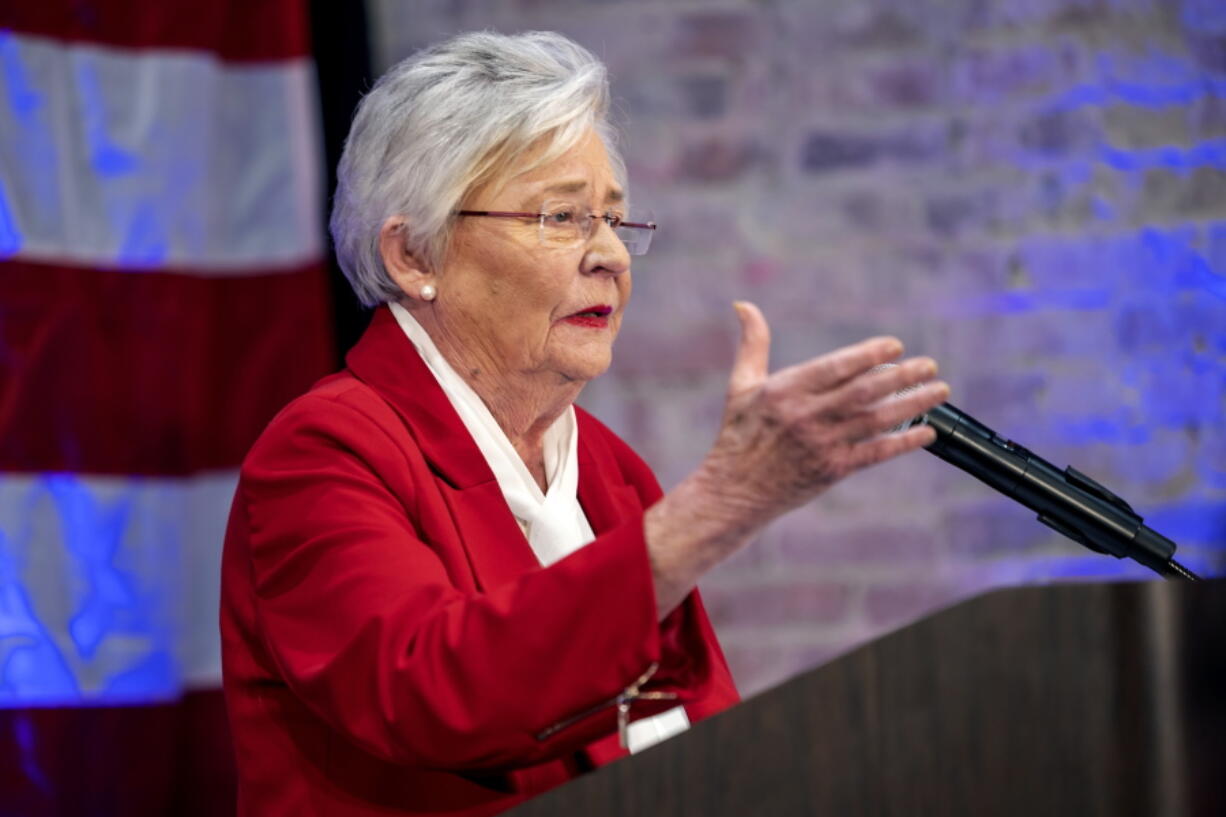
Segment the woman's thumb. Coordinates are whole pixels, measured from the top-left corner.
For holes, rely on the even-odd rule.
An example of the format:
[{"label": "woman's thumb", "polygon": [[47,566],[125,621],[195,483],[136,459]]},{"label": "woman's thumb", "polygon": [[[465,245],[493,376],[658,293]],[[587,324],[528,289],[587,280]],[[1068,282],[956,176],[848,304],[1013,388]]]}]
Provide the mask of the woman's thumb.
[{"label": "woman's thumb", "polygon": [[770,335],[769,327],[763,315],[756,305],[745,301],[738,301],[733,304],[741,324],[741,338],[730,376],[729,394],[733,396],[760,386],[768,374]]}]

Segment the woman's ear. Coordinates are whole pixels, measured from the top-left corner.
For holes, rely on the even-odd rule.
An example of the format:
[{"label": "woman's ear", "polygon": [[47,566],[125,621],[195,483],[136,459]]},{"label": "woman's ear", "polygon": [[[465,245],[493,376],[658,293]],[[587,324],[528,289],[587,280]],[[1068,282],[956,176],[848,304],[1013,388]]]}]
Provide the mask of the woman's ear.
[{"label": "woman's ear", "polygon": [[[416,300],[432,300],[436,282],[434,273],[410,251],[406,237],[406,222],[402,216],[392,216],[385,221],[380,231],[379,240],[380,253],[386,272],[405,295]],[[423,298],[423,288],[427,292]]]}]

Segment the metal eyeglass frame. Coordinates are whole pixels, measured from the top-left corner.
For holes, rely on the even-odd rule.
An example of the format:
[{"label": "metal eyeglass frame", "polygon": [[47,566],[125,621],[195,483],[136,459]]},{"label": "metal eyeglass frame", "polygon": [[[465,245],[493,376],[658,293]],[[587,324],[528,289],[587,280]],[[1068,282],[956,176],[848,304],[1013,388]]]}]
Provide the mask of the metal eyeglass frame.
[{"label": "metal eyeglass frame", "polygon": [[[484,217],[530,219],[538,221],[541,232],[540,236],[543,244],[544,238],[545,219],[551,214],[548,212],[469,210],[456,210],[453,215],[471,217]],[[581,234],[583,242],[591,237],[591,225],[595,219],[603,219],[615,232],[622,227],[634,228],[652,231],[657,230],[657,225],[654,221],[640,222],[625,221],[621,216],[606,211],[605,213],[587,213],[589,227],[585,234]],[[641,256],[645,254],[650,245],[650,232],[644,246],[640,251],[628,244],[618,236],[631,255]]]}]

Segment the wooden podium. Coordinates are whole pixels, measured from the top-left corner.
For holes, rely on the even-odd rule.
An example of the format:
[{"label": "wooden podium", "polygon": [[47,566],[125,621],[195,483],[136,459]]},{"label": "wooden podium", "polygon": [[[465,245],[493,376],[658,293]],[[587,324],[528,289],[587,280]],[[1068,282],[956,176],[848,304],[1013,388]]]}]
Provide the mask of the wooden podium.
[{"label": "wooden podium", "polygon": [[1136,584],[1067,585],[1000,590],[960,604],[885,637],[693,727],[683,735],[554,790],[509,812],[514,817],[578,816],[585,817],[765,817],[803,815],[1036,815],[1208,817],[1226,815],[1226,582],[1155,582]]}]

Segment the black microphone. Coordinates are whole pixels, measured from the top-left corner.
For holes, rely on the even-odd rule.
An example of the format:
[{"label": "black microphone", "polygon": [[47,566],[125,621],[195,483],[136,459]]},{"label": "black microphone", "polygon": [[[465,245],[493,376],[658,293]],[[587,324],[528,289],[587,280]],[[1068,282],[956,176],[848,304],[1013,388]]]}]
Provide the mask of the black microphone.
[{"label": "black microphone", "polygon": [[1005,438],[949,403],[944,403],[911,422],[928,424],[936,431],[937,439],[927,450],[1037,513],[1039,521],[1071,539],[1093,550],[1120,558],[1129,557],[1162,575],[1192,579],[1198,578],[1172,559],[1177,544],[1143,524],[1143,519],[1121,498],[1071,466],[1061,470],[1014,442]]}]

